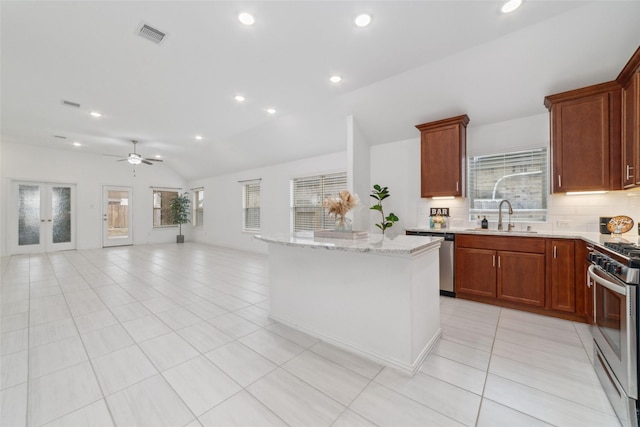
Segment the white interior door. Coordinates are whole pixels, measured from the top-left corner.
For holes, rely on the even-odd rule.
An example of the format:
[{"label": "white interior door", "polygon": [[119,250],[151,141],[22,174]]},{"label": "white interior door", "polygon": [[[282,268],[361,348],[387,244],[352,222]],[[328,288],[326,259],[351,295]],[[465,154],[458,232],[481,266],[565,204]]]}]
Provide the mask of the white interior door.
[{"label": "white interior door", "polygon": [[13,182],[14,206],[14,227],[16,237],[12,246],[12,253],[17,254],[45,252],[74,249],[76,248],[75,206],[75,184],[59,184],[39,182]]},{"label": "white interior door", "polygon": [[103,190],[103,247],[129,245],[133,245],[133,190],[129,187],[121,187],[105,186]]}]

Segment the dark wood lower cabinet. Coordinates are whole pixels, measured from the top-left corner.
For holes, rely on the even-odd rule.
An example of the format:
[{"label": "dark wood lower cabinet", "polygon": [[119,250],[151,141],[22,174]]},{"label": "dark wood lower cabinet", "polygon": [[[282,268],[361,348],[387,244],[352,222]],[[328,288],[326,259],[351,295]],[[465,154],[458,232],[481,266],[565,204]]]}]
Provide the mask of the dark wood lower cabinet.
[{"label": "dark wood lower cabinet", "polygon": [[549,239],[547,242],[547,253],[548,277],[547,277],[549,297],[547,307],[551,309],[574,313],[576,312],[576,294],[575,259],[575,241],[567,239]]},{"label": "dark wood lower cabinet", "polygon": [[455,273],[456,287],[457,292],[467,293],[468,294],[493,298],[497,295],[496,285],[495,250],[468,248],[459,248],[456,252],[456,269]]},{"label": "dark wood lower cabinet", "polygon": [[[582,263],[585,250],[582,246],[576,247],[581,241],[570,239],[553,239],[511,236],[507,237],[457,234],[456,239],[456,295],[461,298],[583,322],[589,322],[588,290],[580,288],[586,281],[582,281]],[[575,266],[578,259],[581,267]]]},{"label": "dark wood lower cabinet", "polygon": [[497,251],[498,258],[497,269],[498,274],[497,281],[498,294],[497,297],[502,300],[539,307],[545,306],[545,259],[544,254],[532,253]]}]

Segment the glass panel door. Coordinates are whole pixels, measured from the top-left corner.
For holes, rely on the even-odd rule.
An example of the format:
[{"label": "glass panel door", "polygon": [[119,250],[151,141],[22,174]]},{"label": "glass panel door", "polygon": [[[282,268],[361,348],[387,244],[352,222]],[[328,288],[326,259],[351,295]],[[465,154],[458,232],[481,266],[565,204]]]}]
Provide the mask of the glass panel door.
[{"label": "glass panel door", "polygon": [[132,204],[132,189],[128,187],[104,187],[103,216],[103,246],[107,247],[111,246],[132,245],[133,243],[132,217],[133,213]]},{"label": "glass panel door", "polygon": [[17,237],[13,239],[11,253],[16,254],[46,252],[61,250],[75,249],[75,186],[71,185],[36,182],[13,182],[14,198],[16,208],[12,215],[15,219],[11,221],[15,226]]},{"label": "glass panel door", "polygon": [[19,184],[17,189],[18,195],[18,246],[32,246],[37,245],[39,250],[41,242],[41,215],[40,211],[41,207],[41,189],[40,185],[23,184]]}]

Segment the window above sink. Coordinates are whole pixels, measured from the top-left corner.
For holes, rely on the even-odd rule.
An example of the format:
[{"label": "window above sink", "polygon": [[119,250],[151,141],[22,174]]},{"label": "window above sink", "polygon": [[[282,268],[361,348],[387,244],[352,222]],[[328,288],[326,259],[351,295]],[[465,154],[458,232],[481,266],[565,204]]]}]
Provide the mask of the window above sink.
[{"label": "window above sink", "polygon": [[489,221],[498,221],[498,208],[500,201],[506,199],[512,203],[513,213],[510,218],[511,222],[544,222],[547,218],[548,159],[546,147],[538,149],[472,157],[468,158],[468,182],[469,218],[471,222],[476,221],[477,217],[483,218],[485,215]]}]

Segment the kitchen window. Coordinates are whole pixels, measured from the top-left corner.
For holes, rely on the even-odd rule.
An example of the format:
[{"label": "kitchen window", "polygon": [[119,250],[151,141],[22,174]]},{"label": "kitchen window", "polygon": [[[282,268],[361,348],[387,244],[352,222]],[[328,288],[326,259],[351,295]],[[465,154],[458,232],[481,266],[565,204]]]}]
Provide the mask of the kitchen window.
[{"label": "kitchen window", "polygon": [[346,172],[340,173],[298,178],[292,180],[291,198],[292,219],[291,223],[293,232],[326,229],[333,228],[335,219],[326,214],[322,206],[322,201],[328,197],[336,197],[340,191],[346,189],[347,183],[347,179]]},{"label": "kitchen window", "polygon": [[243,226],[242,231],[251,232],[260,232],[260,186],[261,180],[255,180],[253,181],[247,181],[243,182]]},{"label": "kitchen window", "polygon": [[153,227],[175,226],[174,225],[171,215],[170,206],[170,201],[178,196],[178,191],[153,190]]},{"label": "kitchen window", "polygon": [[[547,215],[547,180],[548,170],[547,148],[482,156],[470,157],[468,163],[468,188],[470,221],[474,221],[479,217],[486,216],[488,220],[498,221],[498,206],[501,200],[506,199],[511,202],[514,214],[510,216],[513,222],[521,222],[546,221]],[[503,206],[504,214],[508,209]]]},{"label": "kitchen window", "polygon": [[203,225],[204,196],[204,188],[194,189],[193,196],[193,207],[194,205],[193,213],[193,217],[192,222],[195,227],[202,227]]}]

